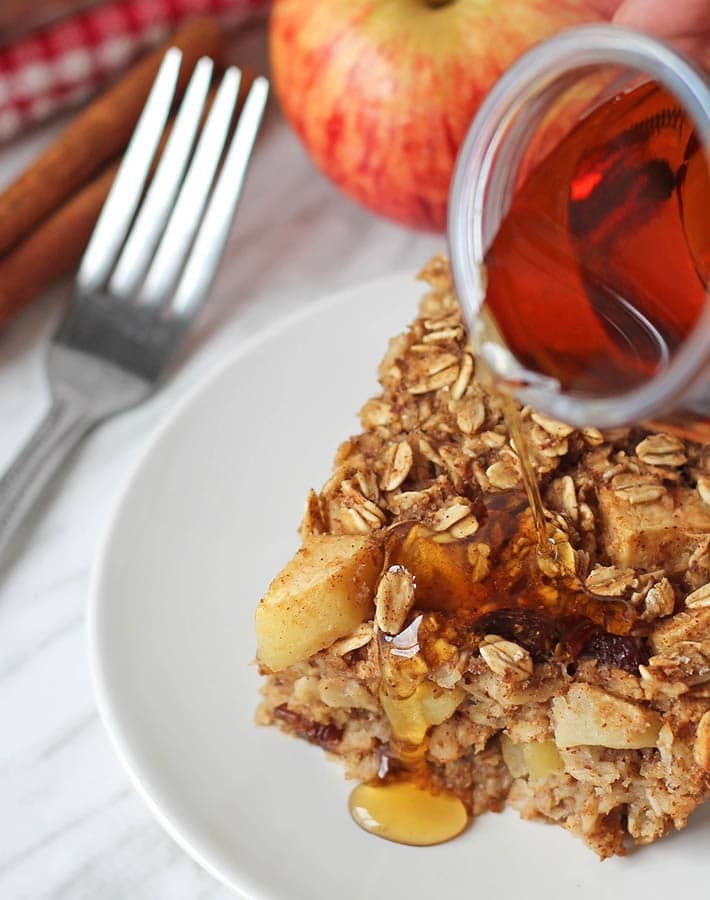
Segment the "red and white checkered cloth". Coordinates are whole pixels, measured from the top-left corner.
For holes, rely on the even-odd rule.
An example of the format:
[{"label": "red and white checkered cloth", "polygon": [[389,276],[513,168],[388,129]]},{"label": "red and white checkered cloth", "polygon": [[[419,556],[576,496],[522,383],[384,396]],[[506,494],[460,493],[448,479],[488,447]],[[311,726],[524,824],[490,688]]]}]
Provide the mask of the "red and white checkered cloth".
[{"label": "red and white checkered cloth", "polygon": [[44,28],[0,51],[0,142],[10,139],[27,127],[83,100],[131,62],[141,51],[160,42],[182,22],[196,15],[213,14],[229,27],[265,14],[271,0],[112,0],[101,5]]}]

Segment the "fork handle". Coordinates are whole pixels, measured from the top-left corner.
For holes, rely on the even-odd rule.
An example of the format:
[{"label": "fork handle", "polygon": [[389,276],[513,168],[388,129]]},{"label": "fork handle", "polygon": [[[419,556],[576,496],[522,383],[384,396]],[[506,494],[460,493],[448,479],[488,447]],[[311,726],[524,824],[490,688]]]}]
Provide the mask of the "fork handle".
[{"label": "fork handle", "polygon": [[96,422],[98,418],[89,412],[79,398],[71,396],[55,396],[47,413],[0,481],[0,565],[9,559],[11,550],[24,522],[72,450]]}]

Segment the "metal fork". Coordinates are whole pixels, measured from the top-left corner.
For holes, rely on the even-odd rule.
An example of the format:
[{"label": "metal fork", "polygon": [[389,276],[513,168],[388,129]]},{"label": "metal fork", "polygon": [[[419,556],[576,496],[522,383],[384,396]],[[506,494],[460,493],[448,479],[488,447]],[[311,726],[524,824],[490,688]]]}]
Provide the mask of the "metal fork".
[{"label": "metal fork", "polygon": [[181,52],[174,47],[167,52],[81,262],[68,312],[50,343],[46,361],[52,403],[43,421],[0,481],[0,561],[6,558],[16,535],[27,516],[72,449],[98,423],[149,398],[182,344],[187,330],[207,296],[222,255],[268,95],[268,82],[260,76],[253,82],[230,140],[230,130],[239,92],[240,72],[235,68],[227,69],[202,127],[214,64],[207,57],[197,63],[144,200],[140,202],[168,119],[181,62]]}]

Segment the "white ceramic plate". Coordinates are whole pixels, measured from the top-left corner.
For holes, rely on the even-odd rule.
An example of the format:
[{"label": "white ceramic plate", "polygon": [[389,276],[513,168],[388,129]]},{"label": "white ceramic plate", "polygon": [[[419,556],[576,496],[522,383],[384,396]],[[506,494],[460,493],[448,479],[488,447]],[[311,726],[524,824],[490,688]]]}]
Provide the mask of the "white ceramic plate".
[{"label": "white ceramic plate", "polygon": [[283,322],[240,349],[236,357],[190,395],[163,426],[120,503],[97,564],[90,603],[89,638],[98,705],[114,746],[141,795],[171,835],[217,878],[252,900],[363,900],[367,898],[503,898],[595,900],[699,895],[707,876],[708,810],[699,812],[687,831],[626,859],[600,863],[588,849],[559,829],[520,821],[514,813],[481,816],[464,836],[444,846],[420,849],[395,845],[366,835],[351,822],[345,805],[349,789],[338,766],[325,760],[321,750],[252,723],[259,681],[254,666],[253,610],[272,577],[297,546],[296,530],[307,489],[326,480],[337,443],[358,428],[355,413],[376,388],[375,371],[389,338],[414,317],[421,286],[400,275],[332,297],[307,314]]}]

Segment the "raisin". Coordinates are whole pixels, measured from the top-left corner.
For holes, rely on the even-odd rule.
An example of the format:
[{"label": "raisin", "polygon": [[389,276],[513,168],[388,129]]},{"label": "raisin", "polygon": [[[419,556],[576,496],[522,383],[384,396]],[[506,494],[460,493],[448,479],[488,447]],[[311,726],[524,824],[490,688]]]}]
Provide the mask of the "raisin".
[{"label": "raisin", "polygon": [[567,654],[571,659],[584,658],[594,658],[604,665],[614,666],[634,674],[638,674],[638,665],[647,662],[647,656],[638,638],[607,633],[599,626],[586,617],[578,615],[561,617],[558,623],[561,641]]},{"label": "raisin", "polygon": [[614,666],[636,675],[639,665],[647,662],[647,658],[638,639],[630,636],[623,636],[601,632],[593,635],[583,648],[581,655],[594,658],[604,665]]},{"label": "raisin", "polygon": [[485,614],[477,620],[474,626],[475,631],[480,634],[496,634],[519,645],[529,651],[536,663],[550,658],[558,639],[558,634],[554,619],[542,612],[525,608],[503,608]]},{"label": "raisin", "polygon": [[331,724],[324,724],[315,722],[290,709],[285,704],[275,708],[274,713],[275,717],[283,722],[289,729],[294,731],[298,736],[329,751],[334,752],[337,748],[342,738],[342,730]]},{"label": "raisin", "polygon": [[587,617],[580,615],[570,615],[559,618],[558,623],[560,638],[566,652],[572,659],[576,659],[594,636],[602,633],[602,629]]}]

